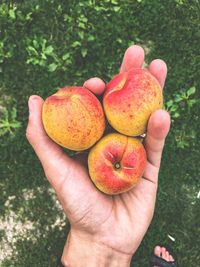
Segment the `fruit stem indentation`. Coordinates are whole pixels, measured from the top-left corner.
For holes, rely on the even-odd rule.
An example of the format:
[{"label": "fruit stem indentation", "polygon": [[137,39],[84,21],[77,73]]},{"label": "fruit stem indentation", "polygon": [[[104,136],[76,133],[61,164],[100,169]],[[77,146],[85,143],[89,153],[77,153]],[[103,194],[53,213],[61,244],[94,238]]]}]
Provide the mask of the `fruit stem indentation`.
[{"label": "fruit stem indentation", "polygon": [[115,170],[116,169],[120,169],[121,167],[120,163],[118,162],[117,161],[114,165]]}]

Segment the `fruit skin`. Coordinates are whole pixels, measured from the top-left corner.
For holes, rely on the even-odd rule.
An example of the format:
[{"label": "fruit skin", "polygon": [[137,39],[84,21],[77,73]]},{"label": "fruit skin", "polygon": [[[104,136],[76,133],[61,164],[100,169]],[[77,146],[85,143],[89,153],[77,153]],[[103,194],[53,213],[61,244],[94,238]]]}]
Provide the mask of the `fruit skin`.
[{"label": "fruit skin", "polygon": [[57,143],[62,146],[72,150],[79,151],[87,149],[96,143],[100,139],[104,132],[105,126],[105,119],[103,109],[99,101],[94,94],[87,89],[83,87],[71,86],[73,87],[66,87],[62,88],[56,93],[46,99],[43,105],[42,118],[43,123],[45,130],[51,139],[52,139]]},{"label": "fruit skin", "polygon": [[151,113],[158,109],[162,108],[163,103],[162,90],[156,78],[151,75],[147,70],[139,68],[135,68],[130,70],[129,72],[123,72],[115,76],[107,85],[106,90],[104,94],[103,101],[104,110],[109,123],[115,130],[123,134],[130,136],[138,136],[146,132],[147,123]]},{"label": "fruit skin", "polygon": [[125,192],[129,190],[135,186],[139,181],[144,171],[146,164],[146,152],[141,142],[138,138],[130,137],[117,133],[112,133],[103,137],[90,151],[88,158],[88,163],[89,173],[92,180],[98,189],[106,194],[113,195]]}]

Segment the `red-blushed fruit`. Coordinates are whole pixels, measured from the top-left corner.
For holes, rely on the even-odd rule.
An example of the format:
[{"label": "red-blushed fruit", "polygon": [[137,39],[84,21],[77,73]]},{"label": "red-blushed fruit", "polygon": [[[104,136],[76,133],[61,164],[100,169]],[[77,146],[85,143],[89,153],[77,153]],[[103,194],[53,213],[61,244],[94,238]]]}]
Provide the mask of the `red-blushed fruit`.
[{"label": "red-blushed fruit", "polygon": [[106,90],[104,94],[103,101],[104,110],[109,123],[115,130],[123,134],[130,136],[138,136],[145,133],[147,126],[148,120],[152,112],[158,109],[162,108],[163,102],[162,91],[161,87],[155,77],[150,74],[147,70],[139,68],[135,68],[137,69],[132,69],[128,72],[123,72],[115,76],[107,85]]},{"label": "red-blushed fruit", "polygon": [[112,195],[122,193],[127,191],[137,185],[144,171],[146,164],[146,152],[141,142],[138,138],[130,137],[117,133],[112,133],[105,136],[90,150],[88,158],[88,162],[89,174],[93,182],[99,190],[107,194]]},{"label": "red-blushed fruit", "polygon": [[79,151],[87,149],[92,146],[100,139],[104,132],[105,128],[105,119],[103,109],[99,101],[94,94],[87,89],[82,87],[73,86],[71,87],[65,87],[61,89],[56,93],[45,100],[43,105],[42,118],[43,123],[45,130],[51,139],[52,139],[57,143],[62,146],[72,150]]}]

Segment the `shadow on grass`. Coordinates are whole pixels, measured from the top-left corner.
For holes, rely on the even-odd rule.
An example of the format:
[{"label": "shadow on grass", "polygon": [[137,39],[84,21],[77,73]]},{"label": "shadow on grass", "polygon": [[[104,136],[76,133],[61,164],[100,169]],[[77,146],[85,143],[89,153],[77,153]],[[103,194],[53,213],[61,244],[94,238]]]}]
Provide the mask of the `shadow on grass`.
[{"label": "shadow on grass", "polygon": [[69,228],[67,225],[61,232],[57,227],[53,230],[48,231],[48,232],[41,228],[36,230],[35,234],[37,235],[38,230],[41,231],[41,236],[36,241],[28,240],[28,237],[24,237],[24,239],[18,240],[15,245],[15,253],[10,258],[3,261],[1,265],[3,267],[9,267],[13,266],[18,267],[26,266],[41,267],[55,267],[62,253],[63,248],[65,243],[66,237]]}]

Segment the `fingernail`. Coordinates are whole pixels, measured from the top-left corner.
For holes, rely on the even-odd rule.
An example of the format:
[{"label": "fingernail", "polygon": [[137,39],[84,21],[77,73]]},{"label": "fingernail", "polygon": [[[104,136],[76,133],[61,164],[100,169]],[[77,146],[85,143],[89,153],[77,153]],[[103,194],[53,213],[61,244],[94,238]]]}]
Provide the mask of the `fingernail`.
[{"label": "fingernail", "polygon": [[29,99],[28,103],[29,111],[29,116],[34,112],[35,104],[37,100],[37,97],[35,96],[31,96]]}]

